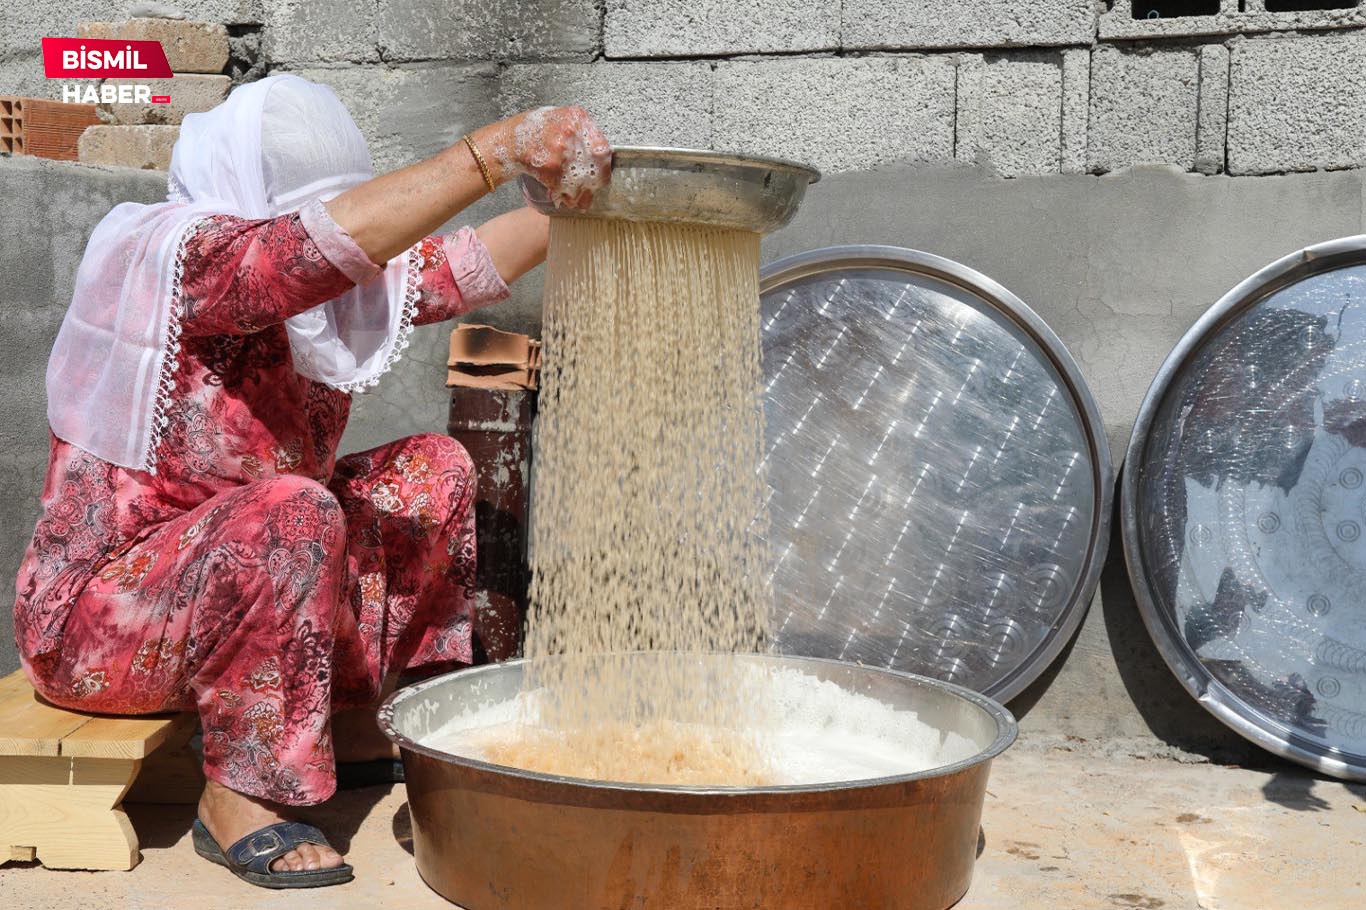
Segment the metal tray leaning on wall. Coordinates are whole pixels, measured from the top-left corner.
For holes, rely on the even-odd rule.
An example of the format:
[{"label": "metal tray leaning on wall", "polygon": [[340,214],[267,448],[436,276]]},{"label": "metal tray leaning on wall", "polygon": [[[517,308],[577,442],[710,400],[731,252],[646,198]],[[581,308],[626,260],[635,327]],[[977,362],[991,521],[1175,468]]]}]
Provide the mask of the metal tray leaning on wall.
[{"label": "metal tray leaning on wall", "polygon": [[1057,656],[1080,623],[1096,588],[1108,543],[1113,474],[1099,409],[1075,363],[1056,335],[1021,300],[993,280],[949,259],[891,246],[842,246],[808,252],[770,264],[761,275],[768,481],[777,651],[834,658],[927,675],[1008,701],[1039,676]]},{"label": "metal tray leaning on wall", "polygon": [[1143,618],[1165,660],[1187,690],[1218,719],[1256,744],[1325,773],[1347,779],[1366,780],[1366,504],[1366,239],[1363,235],[1312,246],[1269,265],[1230,291],[1192,327],[1168,357],[1143,402],[1128,450],[1121,497],[1125,553]]}]

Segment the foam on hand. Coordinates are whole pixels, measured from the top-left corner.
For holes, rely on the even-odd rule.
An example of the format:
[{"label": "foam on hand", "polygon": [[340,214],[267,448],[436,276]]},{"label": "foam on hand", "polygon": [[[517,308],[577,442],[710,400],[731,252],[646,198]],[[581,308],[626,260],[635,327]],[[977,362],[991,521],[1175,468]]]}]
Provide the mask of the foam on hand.
[{"label": "foam on hand", "polygon": [[[595,191],[605,184],[605,176],[595,160],[609,151],[600,136],[594,140],[590,128],[592,121],[587,115],[577,112],[564,112],[565,124],[573,129],[563,152],[556,186],[548,187],[551,198],[558,207],[586,192]],[[544,144],[544,136],[551,115],[560,109],[550,106],[544,106],[528,112],[512,133],[512,147],[499,143],[494,149],[494,155],[507,173],[521,173],[540,178],[540,173],[551,162]]]}]

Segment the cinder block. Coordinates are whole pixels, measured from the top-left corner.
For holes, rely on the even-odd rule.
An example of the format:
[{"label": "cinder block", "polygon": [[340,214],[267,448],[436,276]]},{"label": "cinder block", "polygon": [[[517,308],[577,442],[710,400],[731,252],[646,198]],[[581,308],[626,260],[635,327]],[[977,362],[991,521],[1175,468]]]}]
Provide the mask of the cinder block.
[{"label": "cinder block", "polygon": [[[78,37],[81,23],[122,23],[129,20],[130,9],[138,5],[130,0],[63,0],[59,2],[39,3],[17,0],[0,5],[0,55],[38,52],[40,39],[45,36]],[[263,0],[175,0],[171,5],[185,14],[185,20],[158,20],[187,22],[236,24],[261,22]],[[13,88],[9,83],[1,83],[5,91]],[[173,71],[189,71],[176,68],[173,60]]]},{"label": "cinder block", "polygon": [[1199,67],[1199,100],[1195,170],[1207,174],[1215,174],[1224,171],[1227,145],[1230,62],[1230,50],[1220,44],[1201,47]]},{"label": "cinder block", "polygon": [[520,0],[379,0],[377,19],[377,40],[386,60],[399,61],[426,60],[486,60],[591,59],[599,44],[599,13],[592,0],[540,0],[530,3]]},{"label": "cinder block", "polygon": [[348,108],[368,142],[376,170],[382,173],[423,159],[458,141],[463,134],[499,118],[497,68],[492,65],[460,65],[446,64],[388,68],[370,67],[311,68],[297,71],[302,77],[331,86]]},{"label": "cinder block", "polygon": [[79,37],[124,40],[155,40],[161,43],[173,73],[220,73],[225,68],[228,58],[228,37],[226,27],[220,23],[162,19],[133,19],[119,22],[82,22],[79,27]]},{"label": "cinder block", "polygon": [[713,137],[710,116],[712,100],[711,69],[704,63],[600,63],[525,65],[509,67],[503,79],[502,110],[506,114],[545,104],[576,104],[588,109],[613,144],[711,147]]},{"label": "cinder block", "polygon": [[31,54],[24,54],[6,58],[0,53],[0,91],[21,97],[60,98],[60,80],[49,80],[45,78],[42,58],[36,51]]},{"label": "cinder block", "polygon": [[947,57],[868,57],[724,62],[717,65],[715,88],[715,147],[728,151],[791,158],[832,172],[867,168],[891,162],[943,160],[953,159],[955,66]]},{"label": "cinder block", "polygon": [[1098,5],[1091,0],[977,0],[971,3],[960,0],[844,0],[842,7],[842,43],[845,48],[899,48],[912,49],[1023,46],[1089,45],[1095,41]]},{"label": "cinder block", "polygon": [[1366,8],[1324,9],[1267,12],[1264,0],[1222,0],[1220,13],[1213,15],[1134,19],[1130,2],[1116,2],[1100,16],[1099,35],[1102,40],[1157,40],[1192,36],[1246,34],[1281,31],[1359,28],[1366,24]]},{"label": "cinder block", "polygon": [[1231,56],[1228,149],[1229,172],[1235,174],[1254,174],[1359,166],[1366,163],[1366,39],[1355,35],[1261,39],[1244,41],[1234,46]]},{"label": "cinder block", "polygon": [[1023,55],[987,61],[977,55],[961,62],[958,68],[955,155],[959,160],[984,165],[1007,177],[1059,172],[1061,155],[1063,71],[1060,55]]},{"label": "cinder block", "polygon": [[691,56],[824,50],[838,48],[840,43],[840,3],[812,3],[801,0],[608,0],[604,20],[604,49],[607,57]]},{"label": "cinder block", "polygon": [[179,74],[171,79],[155,80],[117,79],[104,80],[105,84],[148,84],[152,96],[170,96],[170,103],[158,103],[100,104],[99,109],[101,118],[107,123],[126,125],[145,124],[180,124],[186,114],[210,110],[226,98],[231,84],[229,76],[200,74]]},{"label": "cinder block", "polygon": [[87,128],[81,136],[79,144],[79,159],[81,163],[158,170],[165,170],[169,168],[173,148],[179,133],[179,127],[170,125],[98,125]]},{"label": "cinder block", "polygon": [[[264,9],[263,50],[272,64],[303,65],[326,62],[370,63],[379,61],[375,0],[330,0],[324,3],[313,0],[269,0]],[[465,27],[464,23],[447,23],[450,34]]]},{"label": "cinder block", "polygon": [[1061,172],[1071,174],[1086,173],[1086,163],[1089,107],[1091,54],[1090,48],[1078,48],[1062,51],[1063,83]]},{"label": "cinder block", "polygon": [[1092,53],[1090,81],[1091,93],[1088,126],[1088,169],[1093,172],[1106,172],[1144,163],[1171,164],[1190,171],[1195,165],[1199,70],[1199,51],[1191,48],[1145,52],[1130,52],[1101,46]]}]

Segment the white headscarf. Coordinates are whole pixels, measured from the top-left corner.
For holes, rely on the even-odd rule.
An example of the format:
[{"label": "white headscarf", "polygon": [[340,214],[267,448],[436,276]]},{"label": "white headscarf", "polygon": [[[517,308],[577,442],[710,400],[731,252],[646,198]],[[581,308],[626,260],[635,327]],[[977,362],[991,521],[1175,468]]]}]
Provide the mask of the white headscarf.
[{"label": "white headscarf", "polygon": [[[315,198],[325,201],[373,176],[367,144],[343,105],[329,89],[292,75],[279,75],[239,87],[215,110],[186,116],[172,156],[167,202],[148,205],[126,202],[114,208],[94,229],[76,276],[75,291],[49,360],[47,383],[49,422],[54,435],[116,465],[155,473],[156,450],[166,423],[179,344],[180,287],[185,245],[197,222],[218,213],[259,220],[294,211]],[[418,291],[415,263],[408,251],[389,262],[380,276],[285,322],[297,373],[348,393],[374,384],[406,348]]]}]

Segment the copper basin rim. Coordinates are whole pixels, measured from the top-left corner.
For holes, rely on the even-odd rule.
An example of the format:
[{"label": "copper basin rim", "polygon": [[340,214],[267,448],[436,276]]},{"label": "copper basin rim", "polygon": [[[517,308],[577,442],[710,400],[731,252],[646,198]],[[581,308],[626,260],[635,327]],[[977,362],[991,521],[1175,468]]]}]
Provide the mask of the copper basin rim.
[{"label": "copper basin rim", "polygon": [[746,788],[651,786],[555,777],[446,754],[420,745],[415,739],[468,707],[501,700],[517,692],[525,660],[486,666],[442,676],[393,694],[380,709],[380,728],[402,748],[417,865],[429,887],[468,910],[585,910],[632,908],[671,910],[882,908],[886,910],[945,910],[967,891],[978,844],[980,818],[991,760],[1012,744],[1019,730],[1010,712],[990,699],[960,687],[912,675],[820,659],[761,655],[709,655],[704,659],[754,661],[803,671],[901,707],[914,703],[927,723],[973,738],[980,751],[965,761],[913,774],[832,784]]}]

